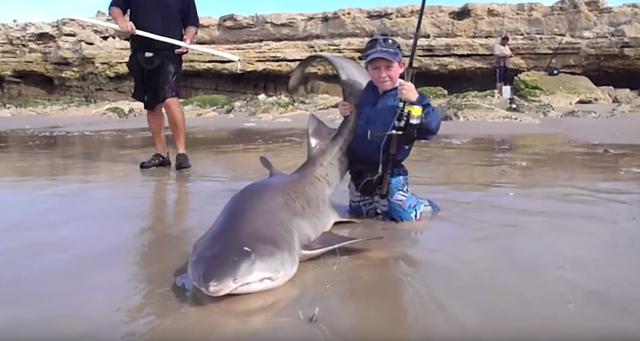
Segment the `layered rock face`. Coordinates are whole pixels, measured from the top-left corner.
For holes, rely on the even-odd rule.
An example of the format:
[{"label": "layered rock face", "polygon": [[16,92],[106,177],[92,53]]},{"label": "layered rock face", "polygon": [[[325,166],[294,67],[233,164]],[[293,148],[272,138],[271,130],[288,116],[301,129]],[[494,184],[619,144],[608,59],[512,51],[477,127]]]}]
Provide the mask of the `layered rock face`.
[{"label": "layered rock face", "polygon": [[[491,89],[495,81],[493,46],[503,34],[509,35],[514,56],[511,60],[512,77],[519,72],[557,67],[564,72],[586,75],[597,85],[638,89],[640,85],[640,5],[636,4],[608,8],[602,1],[568,0],[549,6],[532,3],[509,5],[498,4],[482,5],[469,4],[460,8],[432,6],[426,9],[414,64],[417,84],[442,86],[450,91]],[[185,56],[184,66],[183,95],[220,92],[277,94],[285,91],[288,75],[299,61],[314,53],[341,54],[357,59],[367,38],[384,33],[399,39],[408,57],[420,7],[409,6],[368,10],[350,9],[314,14],[282,14],[247,16],[229,15],[217,19],[203,18],[196,43],[241,56],[241,63],[231,62],[216,56],[193,52]],[[129,97],[131,85],[126,66],[130,47],[124,36],[112,30],[64,18],[54,23],[33,23],[0,25],[0,98],[5,102],[26,97],[51,98],[72,96],[90,99],[120,99]],[[320,68],[314,80],[330,81],[332,77]]]}]

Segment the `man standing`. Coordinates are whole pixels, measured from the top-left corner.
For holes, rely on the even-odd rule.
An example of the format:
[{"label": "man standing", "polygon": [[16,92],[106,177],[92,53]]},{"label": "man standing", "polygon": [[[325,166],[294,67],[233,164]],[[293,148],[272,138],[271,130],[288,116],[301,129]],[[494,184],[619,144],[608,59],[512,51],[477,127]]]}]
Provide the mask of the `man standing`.
[{"label": "man standing", "polygon": [[[144,103],[147,114],[147,119],[155,147],[155,153],[147,160],[140,163],[140,169],[171,166],[164,130],[164,117],[163,108],[167,115],[177,149],[175,164],[176,170],[187,169],[191,167],[186,151],[185,133],[185,116],[179,101],[179,82],[182,71],[182,55],[189,51],[185,48],[178,48],[174,45],[157,41],[136,35],[130,38],[131,53],[127,66],[134,82],[133,98]],[[199,20],[194,0],[112,0],[110,4],[110,14],[122,30],[132,34],[137,28],[142,30],[182,41],[190,45],[199,28]],[[129,11],[129,19],[124,15]]]},{"label": "man standing", "polygon": [[495,45],[494,50],[494,54],[496,57],[496,76],[497,80],[496,89],[498,94],[502,96],[502,89],[504,84],[505,86],[508,71],[507,60],[512,57],[512,53],[508,45],[509,39],[508,35],[501,38],[499,43]]}]

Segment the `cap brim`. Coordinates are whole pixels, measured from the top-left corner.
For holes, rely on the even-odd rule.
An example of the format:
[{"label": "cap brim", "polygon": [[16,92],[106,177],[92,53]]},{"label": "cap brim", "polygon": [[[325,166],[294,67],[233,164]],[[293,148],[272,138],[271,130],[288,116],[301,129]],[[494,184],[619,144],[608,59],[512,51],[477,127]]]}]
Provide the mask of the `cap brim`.
[{"label": "cap brim", "polygon": [[365,56],[365,62],[367,63],[373,60],[378,58],[382,58],[388,60],[392,62],[398,61],[402,59],[402,54],[400,51],[388,50],[380,50],[376,51],[373,51],[369,53]]}]

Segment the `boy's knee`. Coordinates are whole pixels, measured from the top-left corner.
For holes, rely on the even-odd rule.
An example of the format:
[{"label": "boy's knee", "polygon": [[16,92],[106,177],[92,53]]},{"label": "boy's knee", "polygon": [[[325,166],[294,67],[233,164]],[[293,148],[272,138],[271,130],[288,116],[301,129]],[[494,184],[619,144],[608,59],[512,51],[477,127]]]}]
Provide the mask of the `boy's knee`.
[{"label": "boy's knee", "polygon": [[389,185],[389,196],[392,197],[397,193],[400,192],[408,192],[408,180],[406,176],[393,176],[395,177],[391,177]]},{"label": "boy's knee", "polygon": [[428,199],[421,199],[410,193],[399,193],[395,197],[390,198],[389,207],[389,219],[399,222],[412,222],[420,220],[425,214],[432,215],[439,211],[439,207],[432,201]]},{"label": "boy's knee", "polygon": [[423,208],[421,202],[414,197],[395,197],[390,200],[388,213],[390,219],[399,222],[407,222],[416,221],[420,219],[422,212]]}]

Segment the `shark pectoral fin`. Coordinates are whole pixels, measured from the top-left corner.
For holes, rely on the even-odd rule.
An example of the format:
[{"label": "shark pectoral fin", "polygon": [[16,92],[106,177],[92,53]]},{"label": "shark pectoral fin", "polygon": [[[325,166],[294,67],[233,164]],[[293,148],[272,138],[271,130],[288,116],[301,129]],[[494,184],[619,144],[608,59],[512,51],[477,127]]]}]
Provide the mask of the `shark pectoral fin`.
[{"label": "shark pectoral fin", "polygon": [[276,175],[284,175],[284,173],[278,169],[264,156],[260,156],[259,159],[261,163],[269,172],[269,177],[272,177]]},{"label": "shark pectoral fin", "polygon": [[382,237],[369,237],[355,238],[339,235],[332,232],[328,231],[322,233],[320,236],[310,243],[302,246],[300,261],[304,261],[316,257],[328,251],[363,241],[377,239],[382,239]]},{"label": "shark pectoral fin", "polygon": [[362,223],[362,221],[357,219],[347,218],[339,218],[341,219],[337,219],[334,223],[334,225],[343,224],[357,224]]}]

